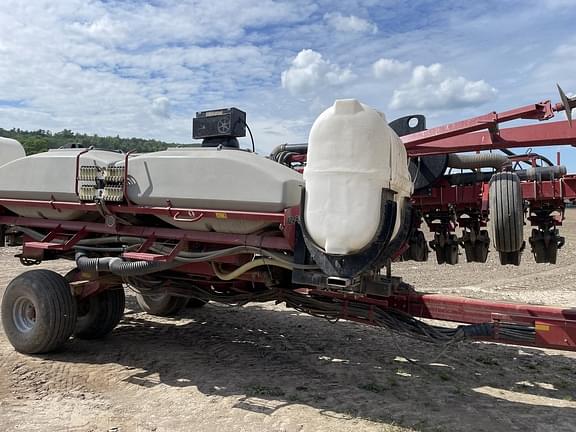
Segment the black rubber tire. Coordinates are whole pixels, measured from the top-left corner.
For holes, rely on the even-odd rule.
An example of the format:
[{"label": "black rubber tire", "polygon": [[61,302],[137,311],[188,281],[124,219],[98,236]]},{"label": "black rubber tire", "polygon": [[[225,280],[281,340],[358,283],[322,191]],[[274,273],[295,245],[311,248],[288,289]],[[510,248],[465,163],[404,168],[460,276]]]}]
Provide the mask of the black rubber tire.
[{"label": "black rubber tire", "polygon": [[469,263],[476,262],[480,263],[484,263],[487,261],[488,253],[488,248],[485,244],[480,242],[477,242],[473,244],[468,244],[464,245],[465,252],[466,256],[466,261]]},{"label": "black rubber tire", "polygon": [[489,251],[489,238],[487,230],[481,230],[478,234],[475,242],[468,241],[463,244],[465,250],[467,262],[471,262],[486,263]]},{"label": "black rubber tire", "polygon": [[79,301],[77,303],[78,316],[74,332],[75,337],[81,339],[98,339],[107,336],[118,324],[123,317],[125,306],[125,295],[123,287],[109,289],[98,294]]},{"label": "black rubber tire", "polygon": [[49,270],[38,269],[24,272],[10,282],[5,291],[0,309],[4,331],[9,341],[17,351],[27,354],[35,354],[51,352],[61,347],[73,333],[77,317],[76,303],[67,280],[59,274]]},{"label": "black rubber tire", "polygon": [[418,230],[413,233],[412,238],[409,239],[409,247],[402,255],[403,260],[406,261],[412,260],[418,262],[424,262],[428,260],[429,251],[427,242],[423,232]]},{"label": "black rubber tire", "polygon": [[556,264],[557,262],[557,257],[558,247],[556,242],[554,242],[549,245],[548,250],[548,262],[551,264]]},{"label": "black rubber tire", "polygon": [[417,262],[425,262],[428,260],[428,256],[429,252],[426,240],[423,231],[418,230],[415,235],[414,241],[411,246],[412,252],[412,259]]},{"label": "black rubber tire", "polygon": [[475,243],[468,242],[463,245],[463,246],[465,253],[466,261],[467,263],[476,262],[477,260],[476,261],[477,244]]},{"label": "black rubber tire", "polygon": [[184,309],[189,301],[189,299],[184,297],[173,296],[166,294],[160,294],[152,296],[144,296],[140,294],[136,294],[136,298],[137,302],[143,311],[151,315],[166,317],[175,316]]},{"label": "black rubber tire", "polygon": [[203,300],[195,298],[190,298],[187,303],[186,306],[186,308],[195,309],[201,308],[201,307],[205,306],[207,302]]},{"label": "black rubber tire", "polygon": [[450,233],[449,239],[449,243],[445,245],[444,249],[445,257],[445,263],[450,265],[454,265],[458,264],[459,254],[458,240],[456,235]]},{"label": "black rubber tire", "polygon": [[409,246],[408,249],[407,249],[402,253],[401,258],[402,261],[408,261],[412,260],[411,251]]},{"label": "black rubber tire", "polygon": [[430,247],[435,253],[437,264],[441,265],[445,263],[445,256],[444,245],[443,247],[444,242],[441,241],[442,237],[439,233],[435,233],[434,235],[434,239],[428,243]]},{"label": "black rubber tire", "polygon": [[531,244],[532,250],[534,257],[536,263],[548,263],[548,256],[547,251],[544,240],[543,235],[538,229],[532,229],[531,236],[529,240],[530,244]]},{"label": "black rubber tire", "polygon": [[513,252],[499,252],[499,256],[501,264],[504,265],[512,265],[519,266],[521,261],[521,255],[522,251],[517,251]]},{"label": "black rubber tire", "polygon": [[444,264],[445,262],[445,250],[443,247],[437,246],[436,247],[435,251],[437,264]]},{"label": "black rubber tire", "polygon": [[523,201],[520,180],[518,176],[514,173],[503,172],[494,174],[490,180],[489,193],[489,198],[490,214],[492,222],[492,237],[495,248],[500,254],[502,264],[509,263],[516,263],[517,259],[508,254],[518,252],[518,260],[524,245],[523,234],[523,224],[524,220]]},{"label": "black rubber tire", "polygon": [[482,263],[486,263],[488,257],[489,251],[488,245],[484,243],[480,242],[479,242],[474,245],[475,253],[475,262]]},{"label": "black rubber tire", "polygon": [[[556,237],[553,237],[549,243],[547,248],[543,237],[535,241],[531,241],[532,250],[536,263],[546,263],[555,264],[557,263],[558,243]],[[534,238],[534,232],[538,230],[533,230],[532,232]]]}]

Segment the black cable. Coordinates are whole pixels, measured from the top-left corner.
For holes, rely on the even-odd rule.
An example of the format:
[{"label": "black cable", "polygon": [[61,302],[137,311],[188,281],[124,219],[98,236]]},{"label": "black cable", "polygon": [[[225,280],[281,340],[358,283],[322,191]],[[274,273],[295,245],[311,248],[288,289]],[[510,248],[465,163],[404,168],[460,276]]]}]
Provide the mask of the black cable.
[{"label": "black cable", "polygon": [[255,145],[253,135],[251,130],[249,126],[247,125],[246,125],[250,135],[251,139],[253,152],[255,153]]},{"label": "black cable", "polygon": [[241,118],[238,118],[234,124],[234,128],[231,129],[234,130],[236,129],[236,124],[239,122],[241,122],[247,129],[249,133],[251,140],[252,146],[252,150],[254,154],[255,152],[255,143],[252,132],[249,126],[245,120]]},{"label": "black cable", "polygon": [[[554,166],[554,163],[549,159],[545,156],[537,153],[525,153],[525,154],[521,156],[533,156],[545,163],[549,166]],[[509,156],[519,156],[519,155],[512,151],[506,148],[502,148],[504,149],[500,149],[500,151]],[[520,163],[523,163],[527,165],[532,166],[531,162],[525,161],[520,161]]]},{"label": "black cable", "polygon": [[251,140],[253,153],[255,153],[255,144],[252,132],[248,124],[244,121],[243,122],[247,129],[249,133]]},{"label": "black cable", "polygon": [[[335,299],[310,297],[292,291],[275,288],[265,288],[250,292],[240,292],[223,287],[219,290],[213,285],[208,289],[190,283],[190,278],[173,274],[158,274],[154,275],[124,277],[124,281],[134,290],[144,295],[150,295],[162,293],[168,285],[189,296],[203,300],[235,305],[243,305],[249,302],[261,302],[270,301],[285,302],[287,306],[301,312],[335,322],[341,319],[360,319],[391,330],[396,333],[436,344],[451,344],[464,339],[491,338],[498,334],[500,339],[522,342],[533,342],[535,338],[535,329],[531,326],[509,323],[485,323],[462,325],[455,328],[447,328],[430,325],[402,311],[372,306],[361,302],[349,301],[344,306],[340,300]],[[345,309],[346,315],[342,314]]]}]

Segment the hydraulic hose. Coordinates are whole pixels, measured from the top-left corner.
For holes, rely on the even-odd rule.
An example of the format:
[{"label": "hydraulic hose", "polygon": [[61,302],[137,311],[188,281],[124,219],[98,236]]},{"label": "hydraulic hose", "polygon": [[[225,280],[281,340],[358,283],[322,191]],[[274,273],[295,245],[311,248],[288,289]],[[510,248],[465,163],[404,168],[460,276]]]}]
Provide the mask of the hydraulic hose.
[{"label": "hydraulic hose", "polygon": [[[310,270],[320,268],[316,265],[312,264],[295,264],[290,257],[283,254],[252,246],[235,246],[230,248],[201,252],[182,251],[178,253],[174,260],[181,264],[186,263],[193,263],[210,261],[218,258],[248,253],[261,256],[265,258],[270,262],[280,263],[293,269]],[[78,251],[88,251],[114,253],[123,252],[126,248],[118,247],[100,247],[96,246],[117,243],[135,245],[145,242],[144,238],[115,236],[97,238],[80,240],[75,248]],[[45,235],[27,227],[14,226],[12,230],[22,232],[36,240],[40,241]],[[170,254],[174,248],[156,243],[150,246],[150,250],[156,253],[163,254]],[[178,264],[173,264],[174,268]]]},{"label": "hydraulic hose", "polygon": [[452,168],[467,169],[477,169],[489,167],[499,170],[511,163],[508,157],[504,155],[493,153],[484,153],[469,155],[455,153],[448,156],[448,167]]},{"label": "hydraulic hose", "polygon": [[89,273],[110,272],[119,276],[138,276],[145,275],[173,268],[182,265],[178,262],[161,263],[150,261],[124,261],[123,259],[116,257],[90,258],[86,256],[83,252],[77,252],[75,256],[76,263],[79,270]]},{"label": "hydraulic hose", "polygon": [[227,281],[232,280],[237,278],[241,275],[257,267],[262,266],[274,266],[292,270],[293,266],[287,264],[276,260],[272,260],[263,258],[258,258],[243,265],[232,271],[228,273],[224,273],[218,270],[218,269],[214,263],[212,263],[212,267],[215,274],[219,279]]},{"label": "hydraulic hose", "polygon": [[306,153],[308,148],[308,144],[282,144],[275,147],[270,154],[269,158],[273,160],[279,161],[280,154],[286,152],[297,153],[301,154]]},{"label": "hydraulic hose", "polygon": [[[520,155],[517,154],[508,149],[504,148],[503,149],[499,149],[508,156],[517,157],[515,156],[528,157],[535,157],[535,158],[540,160],[549,166],[554,166],[555,164],[549,159],[545,156],[537,153],[527,153]],[[523,160],[525,161],[520,161],[523,163],[528,165],[532,165],[529,161]]]}]

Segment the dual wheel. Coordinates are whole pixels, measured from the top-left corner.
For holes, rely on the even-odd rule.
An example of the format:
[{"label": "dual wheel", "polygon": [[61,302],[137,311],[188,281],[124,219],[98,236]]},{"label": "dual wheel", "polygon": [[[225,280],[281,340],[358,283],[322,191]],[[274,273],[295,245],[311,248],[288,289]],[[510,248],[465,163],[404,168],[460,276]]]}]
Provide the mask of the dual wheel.
[{"label": "dual wheel", "polygon": [[564,237],[559,236],[558,230],[553,227],[551,228],[543,228],[533,229],[529,240],[536,263],[547,263],[556,264],[557,260],[557,251],[564,245],[565,241]]},{"label": "dual wheel", "polygon": [[413,260],[419,262],[424,262],[428,260],[429,251],[428,249],[428,245],[423,232],[419,230],[415,230],[410,237],[408,241],[408,248],[402,255],[402,259],[405,261]]},{"label": "dual wheel", "polygon": [[137,294],[136,297],[137,302],[143,311],[151,315],[163,317],[169,317],[178,315],[184,308],[199,308],[205,305],[205,301],[199,299],[174,296],[162,293],[164,294],[147,295]]},{"label": "dual wheel", "polygon": [[[472,231],[464,231],[461,241],[466,253],[467,262],[486,262],[488,254],[490,237],[494,240],[494,247],[499,254],[501,265],[519,265],[525,244],[523,239],[524,217],[524,205],[520,180],[516,173],[504,172],[494,174],[490,180],[489,191],[489,202],[492,232],[490,236],[486,230]],[[456,264],[458,260],[458,240],[455,235],[448,232],[438,232],[429,244],[436,253],[437,263],[442,264]],[[537,261],[542,256],[541,260],[555,261],[557,245],[561,245],[560,241],[551,240],[531,242]]]},{"label": "dual wheel", "polygon": [[[25,272],[13,279],[6,288],[0,307],[0,313],[5,334],[10,342],[17,351],[28,354],[47,353],[58,349],[72,336],[81,339],[98,339],[106,336],[118,325],[124,313],[125,303],[125,294],[122,286],[114,287],[83,299],[73,296],[69,281],[59,274],[48,270],[40,269]],[[160,294],[153,296],[137,296],[137,300],[142,309],[149,314],[160,316],[173,316],[186,307],[197,308],[206,304],[201,300]]]},{"label": "dual wheel", "polygon": [[78,301],[72,294],[68,280],[57,273],[47,270],[32,270],[23,273],[11,281],[5,291],[0,308],[3,328],[8,339],[17,351],[28,354],[46,353],[58,349],[72,336],[82,339],[94,339],[104,337],[116,327],[123,315],[125,303],[124,291],[120,286]]},{"label": "dual wheel", "polygon": [[465,229],[459,243],[464,247],[467,262],[474,262],[485,263],[488,257],[490,240],[488,232],[484,230]]},{"label": "dual wheel", "polygon": [[458,263],[459,249],[459,244],[464,248],[467,262],[473,262],[486,263],[488,255],[490,238],[486,230],[473,231],[471,230],[464,230],[462,239],[458,239],[456,235],[447,232],[443,233],[435,233],[434,239],[430,244],[436,254],[437,264],[448,264],[453,265]]},{"label": "dual wheel", "polygon": [[458,247],[458,239],[456,235],[446,232],[434,233],[434,239],[430,243],[430,247],[436,252],[436,259],[438,264],[445,264],[454,265],[458,263],[459,250]]}]

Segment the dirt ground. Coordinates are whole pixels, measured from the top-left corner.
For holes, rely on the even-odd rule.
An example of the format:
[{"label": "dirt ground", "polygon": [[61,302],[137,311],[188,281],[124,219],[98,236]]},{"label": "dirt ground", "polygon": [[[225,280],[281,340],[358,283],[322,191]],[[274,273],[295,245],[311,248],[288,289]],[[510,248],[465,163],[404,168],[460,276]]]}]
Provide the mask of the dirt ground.
[{"label": "dirt ground", "polygon": [[[108,338],[100,341],[71,340],[63,352],[31,357],[16,353],[0,332],[0,430],[5,431],[156,431],[161,432],[198,431],[510,431],[576,431],[576,354],[482,343],[461,343],[439,357],[439,348],[389,334],[384,330],[344,322],[332,323],[271,304],[256,304],[238,308],[210,304],[200,310],[187,310],[181,319],[160,319],[141,313],[130,295],[123,323]],[[530,252],[525,253],[520,268],[498,265],[492,252],[487,265],[463,263],[455,267],[410,262],[394,265],[394,272],[422,291],[566,306],[576,306],[576,211],[569,211],[564,233],[568,245],[559,253],[559,265],[535,264]],[[5,248],[0,259],[0,289],[24,269],[12,257],[16,250]],[[67,263],[47,263],[44,267],[65,271]]]}]

